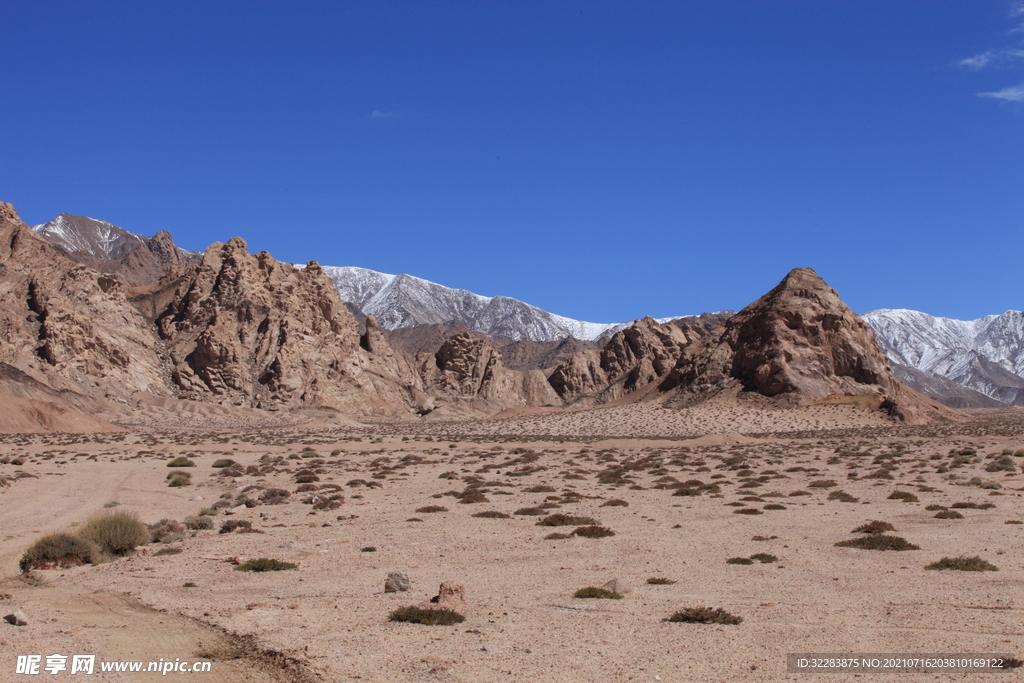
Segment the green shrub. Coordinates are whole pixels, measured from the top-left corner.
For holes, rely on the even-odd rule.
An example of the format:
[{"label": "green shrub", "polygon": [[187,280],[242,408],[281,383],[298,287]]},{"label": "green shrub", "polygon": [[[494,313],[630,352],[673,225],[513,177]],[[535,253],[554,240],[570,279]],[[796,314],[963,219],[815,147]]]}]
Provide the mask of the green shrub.
[{"label": "green shrub", "polygon": [[904,502],[919,502],[917,496],[909,492],[903,491],[895,491],[886,498],[896,500],[901,500]]},{"label": "green shrub", "polygon": [[377,547],[373,546],[365,546],[367,547],[363,547],[359,550],[362,552],[375,552],[377,551]]},{"label": "green shrub", "polygon": [[388,621],[414,623],[426,625],[452,625],[464,622],[466,618],[454,610],[443,608],[409,606],[397,609],[391,612],[388,617]]},{"label": "green shrub", "polygon": [[676,581],[661,577],[652,577],[647,579],[646,583],[653,585],[671,585],[676,583]]},{"label": "green shrub", "polygon": [[158,522],[147,526],[151,538],[151,542],[168,542],[161,540],[168,536],[176,534],[180,535],[184,533],[185,529],[182,524],[174,520],[164,518]]},{"label": "green shrub", "polygon": [[770,554],[764,553],[758,553],[750,556],[750,560],[756,560],[762,563],[772,563],[777,561],[779,559],[775,556]]},{"label": "green shrub", "polygon": [[263,572],[272,571],[295,570],[298,568],[297,564],[277,560],[268,558],[259,558],[247,561],[235,567],[235,570],[240,571]]},{"label": "green shrub", "polygon": [[1016,471],[1016,467],[1011,456],[1003,456],[986,466],[985,470],[989,472],[1006,471],[1011,472]]},{"label": "green shrub", "polygon": [[94,562],[99,554],[99,549],[94,543],[76,536],[64,533],[51,533],[41,537],[24,552],[19,565],[22,572],[27,572],[33,569],[66,568]]},{"label": "green shrub", "polygon": [[720,608],[714,609],[706,607],[698,607],[696,608],[688,608],[676,613],[663,621],[679,623],[696,623],[730,625],[738,625],[743,621],[743,617],[735,616]]},{"label": "green shrub", "polygon": [[185,472],[176,471],[169,474],[167,478],[169,488],[170,487],[182,487],[191,485],[191,478],[189,474]]},{"label": "green shrub", "polygon": [[527,507],[518,509],[514,513],[515,515],[532,516],[538,516],[543,515],[547,512],[545,509],[538,507]]},{"label": "green shrub", "polygon": [[833,480],[816,480],[818,481],[813,481],[808,484],[808,488],[828,488],[837,486],[837,482]]},{"label": "green shrub", "polygon": [[577,590],[574,594],[574,598],[587,599],[622,599],[623,596],[615,592],[601,588],[593,587],[587,587]]},{"label": "green shrub", "polygon": [[180,456],[175,458],[167,463],[167,467],[195,467],[196,463],[188,458],[184,456]]},{"label": "green shrub", "polygon": [[862,549],[885,551],[893,551],[916,550],[920,547],[913,544],[900,537],[881,534],[874,534],[869,536],[834,543],[838,547],[848,547]]},{"label": "green shrub", "polygon": [[536,525],[543,526],[569,526],[573,525],[592,526],[599,525],[595,519],[589,517],[568,515],[560,513],[556,513],[545,517],[537,522]]},{"label": "green shrub", "polygon": [[234,460],[228,459],[217,459],[212,463],[212,468],[217,469],[227,468],[233,465],[237,464]]},{"label": "green shrub", "polygon": [[962,514],[954,510],[944,510],[937,512],[934,516],[934,518],[941,519],[963,519],[964,517]]},{"label": "green shrub", "polygon": [[829,500],[839,500],[840,502],[855,503],[859,501],[859,499],[841,490],[837,490],[830,493],[827,498]]},{"label": "green shrub", "polygon": [[524,489],[524,492],[529,493],[549,493],[557,491],[555,488],[547,485],[538,485]]},{"label": "green shrub", "polygon": [[775,503],[770,503],[772,504],[765,505],[763,509],[773,511],[778,510],[783,510],[788,509],[783,505]]},{"label": "green shrub", "polygon": [[103,551],[113,555],[123,556],[134,550],[137,546],[149,543],[151,539],[149,530],[134,514],[126,512],[101,512],[90,517],[76,529],[76,535],[95,544]]},{"label": "green shrub", "polygon": [[926,570],[946,570],[973,571],[999,571],[996,566],[982,559],[978,556],[970,557],[961,556],[954,558],[944,557],[940,560],[930,564],[925,567]]},{"label": "green shrub", "polygon": [[754,560],[748,558],[740,557],[734,557],[725,561],[729,564],[740,565],[754,565]]},{"label": "green shrub", "polygon": [[511,516],[502,512],[496,511],[485,511],[481,512],[475,513],[471,517],[480,518],[507,519]]},{"label": "green shrub", "polygon": [[589,538],[602,538],[614,536],[615,532],[606,527],[594,525],[588,525],[576,528],[571,534],[575,536]]}]

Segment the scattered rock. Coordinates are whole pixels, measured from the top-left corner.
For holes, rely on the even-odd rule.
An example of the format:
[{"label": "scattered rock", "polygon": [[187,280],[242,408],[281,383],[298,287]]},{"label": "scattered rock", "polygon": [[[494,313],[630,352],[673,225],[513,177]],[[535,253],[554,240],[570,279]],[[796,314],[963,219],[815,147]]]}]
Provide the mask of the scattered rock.
[{"label": "scattered rock", "polygon": [[22,610],[18,610],[10,614],[4,616],[4,620],[10,624],[17,626],[26,626],[28,623],[27,617]]},{"label": "scattered rock", "polygon": [[433,597],[421,606],[435,606],[443,608],[453,609],[466,604],[465,593],[465,589],[463,585],[455,582],[443,582],[440,586],[438,595]]},{"label": "scattered rock", "polygon": [[384,590],[386,593],[405,592],[411,589],[411,580],[407,573],[403,572],[390,572],[386,578]]}]

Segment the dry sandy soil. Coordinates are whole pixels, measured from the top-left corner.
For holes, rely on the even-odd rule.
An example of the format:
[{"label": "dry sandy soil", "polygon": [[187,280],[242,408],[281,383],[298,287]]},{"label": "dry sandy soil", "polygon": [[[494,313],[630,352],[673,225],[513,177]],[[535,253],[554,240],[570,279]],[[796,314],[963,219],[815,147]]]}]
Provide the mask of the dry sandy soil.
[{"label": "dry sandy soil", "polygon": [[[145,681],[180,677],[211,681],[890,681],[892,674],[787,674],[786,652],[933,653],[1024,653],[1024,500],[1024,456],[1012,456],[1014,471],[986,471],[1006,449],[1024,454],[1024,410],[978,412],[971,423],[902,427],[848,405],[778,410],[765,405],[705,405],[681,411],[642,405],[563,413],[524,414],[473,422],[413,422],[341,427],[253,429],[244,432],[188,430],[84,435],[8,435],[0,438],[0,475],[9,480],[0,497],[0,610],[26,612],[28,626],[0,625],[0,678],[13,681],[16,654],[97,653],[101,659],[213,659],[211,674],[96,674],[91,680]],[[96,566],[19,573],[19,557],[45,531],[67,530],[113,502],[149,523],[211,511],[215,527]],[[443,580],[466,586],[465,621],[449,627],[390,622],[391,610],[429,600]],[[885,552],[836,547],[836,542],[864,536],[851,530],[871,520],[885,520],[920,550]],[[542,506],[542,513],[592,517],[615,534],[604,538],[545,538],[554,533],[570,534],[577,526],[537,526],[541,516],[515,513]],[[664,622],[680,609],[701,606],[721,608],[744,619],[738,626]],[[931,571],[926,564],[960,555],[980,557],[998,566],[997,572]],[[299,569],[255,574],[237,571],[231,560],[263,557],[295,563]],[[168,487],[168,461],[181,454],[193,460],[192,486]],[[625,592],[621,600],[573,598],[576,590],[616,579]],[[410,592],[384,593],[384,580],[390,571],[406,571],[413,580]],[[274,487],[291,492],[284,504],[238,505]],[[903,681],[976,680],[977,674],[903,674]],[[223,522],[247,520],[258,533],[217,533]],[[772,554],[777,561],[730,565],[727,559]],[[246,474],[211,467],[221,457],[238,461]],[[963,519],[936,519],[935,512],[959,503]],[[318,481],[298,484],[302,470],[311,470]],[[337,509],[313,509],[335,495]],[[475,517],[488,510],[509,517]],[[675,583],[648,584],[655,576]]]}]

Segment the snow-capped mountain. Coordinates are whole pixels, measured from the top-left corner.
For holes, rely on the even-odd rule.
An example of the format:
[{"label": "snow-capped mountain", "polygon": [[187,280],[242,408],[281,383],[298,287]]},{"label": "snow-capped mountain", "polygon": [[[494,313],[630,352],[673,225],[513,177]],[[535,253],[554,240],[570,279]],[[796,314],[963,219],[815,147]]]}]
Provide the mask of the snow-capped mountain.
[{"label": "snow-capped mountain", "polygon": [[990,315],[970,322],[932,316],[921,312],[902,309],[880,309],[861,316],[874,331],[883,351],[894,363],[943,377],[1008,405],[1024,405],[1024,312],[1011,310],[999,315]]},{"label": "snow-capped mountain", "polygon": [[[593,323],[560,316],[512,298],[500,296],[487,297],[464,290],[448,287],[406,274],[393,275],[357,267],[321,266],[332,280],[342,300],[354,305],[365,314],[375,316],[381,327],[389,330],[425,324],[459,325],[488,336],[513,341],[559,341],[569,336],[582,340],[595,341],[630,326],[633,321],[621,323]],[[685,316],[658,319],[664,324]]]},{"label": "snow-capped mountain", "polygon": [[487,297],[464,290],[451,288],[406,274],[393,275],[357,267],[322,266],[323,270],[332,280],[342,299],[356,306],[365,314],[375,316],[382,327],[389,330],[424,324],[458,324],[488,336],[516,341],[557,341],[569,336],[583,340],[595,340],[626,327],[632,323],[590,323],[553,314],[518,300],[501,296]]},{"label": "snow-capped mountain", "polygon": [[109,222],[72,214],[62,213],[47,223],[36,225],[31,228],[50,243],[59,246],[70,253],[83,252],[99,258],[112,260],[121,258],[148,239],[144,237],[127,231]]}]

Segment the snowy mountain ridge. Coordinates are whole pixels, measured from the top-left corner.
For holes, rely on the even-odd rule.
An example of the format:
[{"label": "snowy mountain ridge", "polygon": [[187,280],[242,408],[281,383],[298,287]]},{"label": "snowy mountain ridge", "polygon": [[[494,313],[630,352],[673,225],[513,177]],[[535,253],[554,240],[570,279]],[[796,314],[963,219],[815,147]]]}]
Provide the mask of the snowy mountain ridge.
[{"label": "snowy mountain ridge", "polygon": [[116,259],[122,257],[133,249],[146,241],[145,237],[127,231],[109,222],[91,218],[63,213],[46,223],[32,226],[32,230],[51,243],[60,246],[70,253],[83,252],[102,259]]},{"label": "snowy mountain ridge", "polygon": [[968,321],[932,316],[921,312],[904,309],[878,309],[861,316],[874,331],[883,351],[894,363],[946,378],[1006,404],[1024,405],[1024,312],[1012,310]]},{"label": "snowy mountain ridge", "polygon": [[[499,296],[487,297],[461,289],[452,288],[406,274],[394,275],[357,267],[321,266],[332,280],[342,299],[356,306],[365,314],[375,316],[380,326],[388,330],[424,324],[458,324],[488,336],[516,341],[557,341],[569,336],[582,340],[595,341],[627,327],[633,323],[593,323],[557,315],[509,297]],[[662,324],[683,316],[659,319]]]}]

